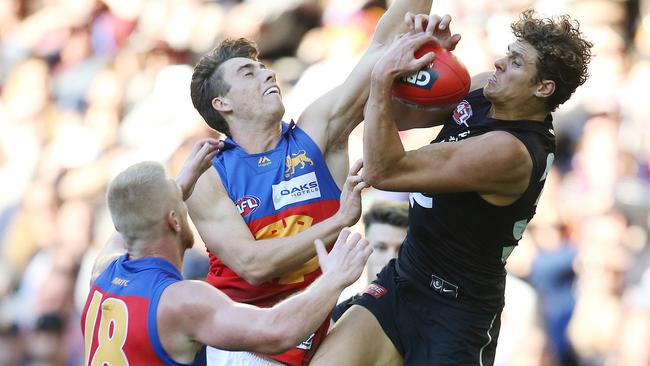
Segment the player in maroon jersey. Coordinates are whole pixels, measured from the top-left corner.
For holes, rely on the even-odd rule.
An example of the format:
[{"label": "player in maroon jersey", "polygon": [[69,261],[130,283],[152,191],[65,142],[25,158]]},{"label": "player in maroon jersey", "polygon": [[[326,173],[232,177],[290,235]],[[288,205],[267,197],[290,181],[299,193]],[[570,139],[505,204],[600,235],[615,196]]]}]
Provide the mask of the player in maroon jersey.
[{"label": "player in maroon jersey", "polygon": [[[188,224],[187,211],[179,186],[171,179],[167,178],[163,167],[159,163],[145,162],[133,166],[118,175],[108,188],[107,201],[117,233],[101,252],[93,269],[92,285],[82,318],[85,348],[85,365],[166,365],[197,364],[203,344],[231,350],[244,350],[276,354],[295,346],[316,330],[329,313],[342,289],[358,278],[371,251],[367,241],[343,229],[329,255],[321,241],[315,243],[323,275],[304,291],[267,309],[235,303],[218,290],[204,282],[182,280],[180,272],[184,251],[192,246],[194,240]],[[213,148],[206,147],[201,154],[209,155]]]}]

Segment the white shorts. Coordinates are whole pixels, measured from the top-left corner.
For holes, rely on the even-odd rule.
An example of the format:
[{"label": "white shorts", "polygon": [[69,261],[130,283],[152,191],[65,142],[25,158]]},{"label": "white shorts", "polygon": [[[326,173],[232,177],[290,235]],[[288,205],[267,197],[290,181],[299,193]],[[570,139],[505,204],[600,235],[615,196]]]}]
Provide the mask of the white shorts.
[{"label": "white shorts", "polygon": [[283,364],[273,360],[261,357],[255,354],[249,352],[229,351],[219,349],[208,346],[206,350],[207,366],[283,366]]}]

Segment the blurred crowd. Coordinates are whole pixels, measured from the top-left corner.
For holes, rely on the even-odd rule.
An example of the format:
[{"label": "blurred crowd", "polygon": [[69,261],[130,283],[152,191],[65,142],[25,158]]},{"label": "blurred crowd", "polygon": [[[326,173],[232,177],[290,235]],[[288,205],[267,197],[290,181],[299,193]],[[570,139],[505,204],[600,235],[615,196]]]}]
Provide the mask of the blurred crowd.
[{"label": "blurred crowd", "polygon": [[[217,134],[209,129],[191,105],[189,89],[193,65],[223,37],[245,37],[257,40],[263,61],[277,72],[287,108],[286,120],[296,117],[314,99],[344,80],[369,42],[376,23],[386,7],[386,1],[337,0],[1,0],[0,5],[0,339],[0,365],[80,365],[84,358],[79,316],[87,294],[90,268],[96,254],[114,230],[103,198],[109,179],[134,162],[153,160],[165,163],[171,174],[176,174],[197,138]],[[509,257],[506,302],[497,358],[497,365],[650,365],[650,109],[642,91],[650,81],[650,0],[436,0],[433,12],[452,14],[452,29],[463,37],[455,53],[472,73],[493,70],[494,59],[505,53],[512,38],[509,27],[520,11],[532,7],[545,14],[569,13],[580,22],[587,37],[595,44],[590,80],[553,115],[559,149],[536,215],[516,251]],[[201,279],[207,270],[205,248],[199,242],[186,257],[184,276]],[[438,130],[424,129],[401,133],[406,146],[413,149],[428,143]],[[405,195],[370,190],[364,196],[365,207],[380,200],[405,200]],[[350,137],[351,160],[361,157],[362,125]]]}]

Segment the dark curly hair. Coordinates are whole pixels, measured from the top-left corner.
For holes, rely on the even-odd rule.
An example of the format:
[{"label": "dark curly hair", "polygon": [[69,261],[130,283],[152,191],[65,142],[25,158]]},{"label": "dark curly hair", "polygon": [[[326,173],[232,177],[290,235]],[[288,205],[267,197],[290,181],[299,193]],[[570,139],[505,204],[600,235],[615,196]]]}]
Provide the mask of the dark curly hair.
[{"label": "dark curly hair", "polygon": [[553,80],[555,84],[555,91],[547,100],[547,105],[550,111],[554,111],[561,104],[568,100],[578,87],[586,81],[589,75],[588,67],[591,57],[591,48],[593,44],[585,39],[577,21],[571,19],[569,15],[563,15],[556,18],[538,18],[534,10],[530,9],[523,12],[518,20],[510,25],[513,33],[518,39],[526,41],[536,49],[539,57],[536,61],[537,73],[533,81],[537,83],[543,80]]},{"label": "dark curly hair", "polygon": [[259,52],[255,42],[243,38],[235,39],[227,39],[223,41],[213,50],[201,58],[195,67],[192,77],[191,86],[191,98],[194,106],[210,127],[231,137],[230,130],[225,120],[221,114],[212,107],[212,99],[218,96],[222,96],[229,92],[231,86],[223,80],[223,72],[219,70],[219,66],[229,59],[240,57],[248,58],[257,61]]}]

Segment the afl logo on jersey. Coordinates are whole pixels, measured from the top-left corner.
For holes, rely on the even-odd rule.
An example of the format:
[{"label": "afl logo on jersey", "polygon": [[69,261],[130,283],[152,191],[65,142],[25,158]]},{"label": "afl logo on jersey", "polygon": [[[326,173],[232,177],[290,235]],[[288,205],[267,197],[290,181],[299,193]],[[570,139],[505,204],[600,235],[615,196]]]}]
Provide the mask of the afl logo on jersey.
[{"label": "afl logo on jersey", "polygon": [[453,114],[453,118],[455,122],[459,125],[464,125],[469,128],[467,121],[472,117],[473,113],[471,106],[466,100],[462,100],[456,107]]},{"label": "afl logo on jersey", "polygon": [[235,204],[238,210],[242,217],[246,217],[253,212],[259,207],[260,201],[257,197],[253,196],[244,196],[238,200]]}]

